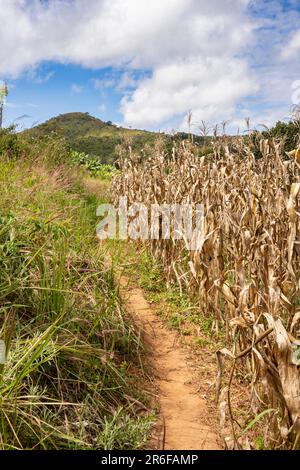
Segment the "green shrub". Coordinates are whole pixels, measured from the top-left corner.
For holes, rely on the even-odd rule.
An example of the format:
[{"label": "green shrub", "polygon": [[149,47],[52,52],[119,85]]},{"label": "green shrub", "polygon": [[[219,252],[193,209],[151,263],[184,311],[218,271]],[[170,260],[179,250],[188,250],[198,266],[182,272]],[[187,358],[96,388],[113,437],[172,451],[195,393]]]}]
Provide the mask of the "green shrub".
[{"label": "green shrub", "polygon": [[82,166],[86,168],[94,177],[98,177],[104,180],[111,180],[113,176],[117,173],[117,168],[113,165],[107,164],[103,164],[98,158],[94,158],[84,153],[75,151],[71,151],[71,161],[73,164]]},{"label": "green shrub", "polygon": [[287,123],[278,121],[275,126],[269,129],[262,132],[257,131],[253,132],[245,138],[246,143],[250,145],[251,150],[253,151],[254,155],[257,159],[262,157],[260,150],[260,143],[261,139],[274,139],[279,140],[281,144],[284,152],[289,152],[297,148],[300,144],[300,119],[295,119]]},{"label": "green shrub", "polygon": [[6,157],[14,159],[19,159],[22,155],[26,153],[26,147],[23,141],[21,140],[16,132],[15,127],[12,126],[6,129],[0,129],[0,157],[6,156]]},{"label": "green shrub", "polygon": [[281,121],[277,122],[275,126],[269,130],[262,133],[265,138],[273,137],[277,139],[284,139],[284,148],[286,152],[291,151],[295,149],[299,145],[300,141],[300,120],[296,119],[287,123]]}]

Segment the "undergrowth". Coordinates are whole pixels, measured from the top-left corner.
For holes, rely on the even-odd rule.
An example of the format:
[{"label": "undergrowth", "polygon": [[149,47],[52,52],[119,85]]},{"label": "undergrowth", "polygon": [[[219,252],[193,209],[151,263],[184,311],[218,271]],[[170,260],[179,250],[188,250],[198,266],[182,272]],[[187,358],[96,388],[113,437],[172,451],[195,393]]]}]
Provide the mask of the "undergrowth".
[{"label": "undergrowth", "polygon": [[[7,147],[0,146],[0,338],[6,349],[6,362],[0,366],[0,448],[5,450],[20,449],[135,449],[145,445],[152,419],[147,410],[144,396],[139,392],[141,376],[139,362],[142,352],[139,338],[125,317],[119,301],[112,271],[104,261],[104,256],[95,236],[97,198],[86,193],[81,187],[78,171],[58,163],[65,149],[62,143],[50,143],[39,149],[34,144],[20,142],[13,136],[2,138]],[[14,158],[13,148],[21,150]]]}]

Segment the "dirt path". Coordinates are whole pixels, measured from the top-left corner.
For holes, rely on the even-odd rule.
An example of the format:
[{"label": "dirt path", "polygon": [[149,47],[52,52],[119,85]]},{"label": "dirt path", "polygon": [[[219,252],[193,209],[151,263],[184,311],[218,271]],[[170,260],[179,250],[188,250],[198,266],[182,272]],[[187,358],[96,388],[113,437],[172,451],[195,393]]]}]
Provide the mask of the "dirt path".
[{"label": "dirt path", "polygon": [[143,331],[143,336],[147,349],[150,353],[149,358],[158,390],[158,396],[161,418],[153,438],[153,445],[156,449],[177,450],[196,450],[201,449],[205,450],[220,449],[217,439],[217,435],[212,428],[208,425],[209,411],[193,384],[193,378],[195,371],[187,356],[186,350],[178,344],[178,335],[164,325],[152,309],[149,303],[145,298],[141,289],[135,286],[130,286],[127,277],[120,276],[120,290],[125,307],[135,323]]}]

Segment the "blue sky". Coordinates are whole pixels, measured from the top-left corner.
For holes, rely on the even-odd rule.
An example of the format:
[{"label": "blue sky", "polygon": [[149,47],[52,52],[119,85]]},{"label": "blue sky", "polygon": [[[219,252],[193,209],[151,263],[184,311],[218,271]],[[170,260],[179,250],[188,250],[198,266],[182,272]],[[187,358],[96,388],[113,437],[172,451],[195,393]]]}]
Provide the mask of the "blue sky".
[{"label": "blue sky", "polygon": [[5,124],[15,122],[21,127],[28,127],[61,113],[76,111],[87,112],[102,119],[137,128],[172,131],[186,128],[186,115],[189,109],[193,112],[193,129],[196,133],[202,119],[212,125],[226,120],[231,131],[244,130],[246,117],[250,117],[252,126],[271,125],[277,120],[288,118],[292,105],[300,102],[300,0],[153,0],[48,0],[0,0],[0,80],[8,80],[10,90],[5,109]]},{"label": "blue sky", "polygon": [[10,92],[5,113],[6,123],[14,122],[18,125],[28,127],[37,122],[42,122],[56,115],[75,111],[86,112],[107,121],[122,122],[122,115],[119,110],[120,102],[123,95],[114,87],[103,87],[102,91],[96,86],[97,80],[104,80],[114,72],[110,68],[94,71],[74,65],[64,65],[51,62],[40,65],[35,72],[34,77],[30,75],[14,80],[9,80]]}]

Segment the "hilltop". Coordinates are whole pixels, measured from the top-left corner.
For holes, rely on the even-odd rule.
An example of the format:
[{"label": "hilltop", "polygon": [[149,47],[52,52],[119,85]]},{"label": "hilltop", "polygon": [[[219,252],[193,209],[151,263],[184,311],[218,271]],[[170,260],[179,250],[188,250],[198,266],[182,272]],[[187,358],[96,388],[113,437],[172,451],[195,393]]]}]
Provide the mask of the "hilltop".
[{"label": "hilltop", "polygon": [[125,138],[131,139],[133,148],[138,150],[146,144],[153,145],[158,136],[158,133],[140,130],[130,129],[119,127],[110,122],[106,122],[92,116],[88,113],[75,112],[60,115],[30,129],[24,132],[35,138],[43,137],[55,133],[64,137],[68,145],[75,150],[99,157],[103,163],[110,163],[115,160],[115,147],[123,142]]},{"label": "hilltop", "polygon": [[[106,122],[90,115],[89,113],[74,112],[72,113],[62,114],[23,132],[36,139],[55,134],[64,137],[68,145],[74,150],[88,154],[93,157],[98,157],[102,163],[113,163],[116,159],[116,146],[123,143],[125,140],[129,140],[134,151],[140,151],[146,144],[153,146],[158,137],[163,138],[167,147],[171,149],[174,139],[179,140],[188,139],[188,134],[181,132],[174,135],[143,130],[123,128],[116,125],[110,121]],[[194,142],[203,145],[204,141],[202,137],[193,135]]]}]

